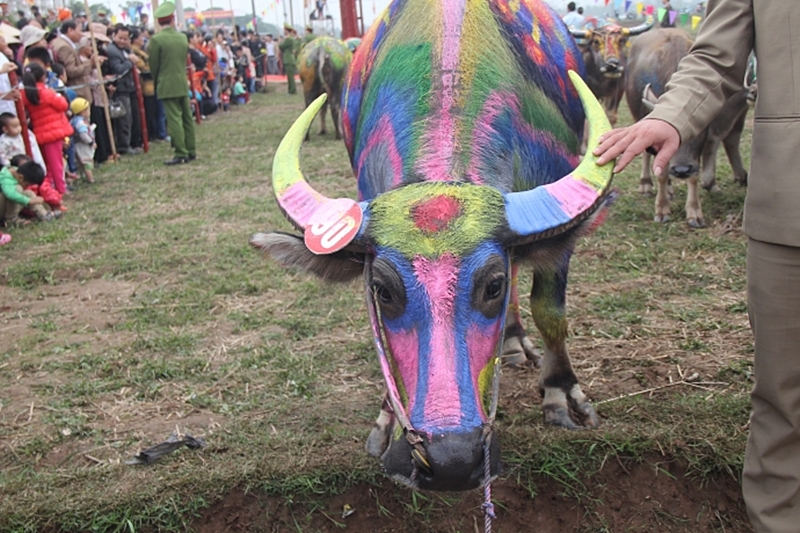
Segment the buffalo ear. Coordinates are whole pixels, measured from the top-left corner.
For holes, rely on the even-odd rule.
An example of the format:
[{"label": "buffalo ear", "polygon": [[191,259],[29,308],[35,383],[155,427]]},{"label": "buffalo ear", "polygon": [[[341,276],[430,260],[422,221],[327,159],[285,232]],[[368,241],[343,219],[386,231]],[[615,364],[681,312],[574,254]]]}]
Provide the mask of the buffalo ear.
[{"label": "buffalo ear", "polygon": [[348,282],[362,275],[364,266],[363,254],[344,250],[329,255],[316,255],[307,248],[302,237],[284,233],[275,232],[271,233],[258,233],[252,236],[249,242],[255,248],[264,252],[277,262],[288,267],[297,268],[309,272],[326,281],[341,282]]}]

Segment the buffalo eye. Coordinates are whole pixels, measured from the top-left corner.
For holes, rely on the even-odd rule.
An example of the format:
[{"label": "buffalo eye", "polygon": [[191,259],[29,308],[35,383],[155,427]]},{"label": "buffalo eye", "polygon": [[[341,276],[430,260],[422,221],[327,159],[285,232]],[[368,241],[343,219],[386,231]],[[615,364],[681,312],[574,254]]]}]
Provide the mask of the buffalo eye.
[{"label": "buffalo eye", "polygon": [[502,276],[502,278],[497,278],[490,281],[486,286],[484,300],[489,301],[494,300],[503,296],[504,296],[505,280],[505,276]]},{"label": "buffalo eye", "polygon": [[498,255],[491,255],[484,264],[473,273],[473,280],[471,300],[472,306],[487,318],[495,318],[503,312],[504,308],[508,282],[505,261]]},{"label": "buffalo eye", "polygon": [[388,288],[384,286],[379,284],[375,284],[373,290],[379,301],[381,305],[390,305],[393,303],[392,294]]},{"label": "buffalo eye", "polygon": [[406,307],[406,293],[404,284],[401,277],[395,268],[392,263],[382,258],[377,258],[373,264],[371,288],[380,308],[382,316],[388,319],[396,319],[404,314]]}]

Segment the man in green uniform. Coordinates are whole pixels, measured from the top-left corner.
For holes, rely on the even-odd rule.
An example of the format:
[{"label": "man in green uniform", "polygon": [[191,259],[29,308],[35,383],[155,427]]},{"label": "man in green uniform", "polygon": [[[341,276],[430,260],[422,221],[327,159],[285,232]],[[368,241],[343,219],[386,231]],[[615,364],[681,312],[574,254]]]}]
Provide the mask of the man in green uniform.
[{"label": "man in green uniform", "polygon": [[313,32],[313,27],[309,25],[308,24],[305,28],[306,33],[303,38],[303,45],[304,45],[310,42],[316,38],[316,34],[315,36]]},{"label": "man in green uniform", "polygon": [[297,92],[295,81],[296,66],[295,45],[295,39],[292,35],[294,31],[288,24],[284,24],[284,38],[279,45],[279,49],[281,53],[281,58],[288,83],[288,94],[296,94]]},{"label": "man in green uniform", "polygon": [[184,34],[176,31],[174,27],[174,3],[165,2],[156,9],[154,15],[162,29],[150,39],[148,47],[150,70],[155,84],[157,97],[163,102],[167,120],[167,127],[176,155],[163,163],[167,165],[173,165],[186,163],[196,158],[196,151],[194,122],[189,103],[189,91],[186,73],[188,50],[188,40]]}]

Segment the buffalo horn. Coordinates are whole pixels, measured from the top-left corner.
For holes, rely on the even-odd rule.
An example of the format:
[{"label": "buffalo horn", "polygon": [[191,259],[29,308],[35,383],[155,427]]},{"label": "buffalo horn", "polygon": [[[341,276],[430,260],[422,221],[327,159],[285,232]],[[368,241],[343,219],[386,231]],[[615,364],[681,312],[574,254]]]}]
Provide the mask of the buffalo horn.
[{"label": "buffalo horn", "polygon": [[598,146],[600,136],[611,129],[606,113],[591,91],[577,73],[569,70],[569,75],[578,92],[588,120],[588,144],[585,157],[574,171],[555,182],[526,191],[505,194],[507,221],[510,229],[519,236],[512,245],[524,244],[554,236],[569,230],[588,218],[602,205],[609,191],[613,173],[614,160],[598,167],[593,151]]},{"label": "buffalo horn", "polygon": [[590,32],[589,30],[581,30],[570,28],[568,28],[569,31],[574,38],[578,39],[582,39],[587,38],[587,37]]},{"label": "buffalo horn", "polygon": [[280,207],[289,221],[299,230],[304,230],[308,224],[310,218],[323,204],[332,200],[315,191],[305,179],[300,168],[299,157],[299,152],[307,132],[314,118],[326,100],[328,94],[323,94],[309,105],[284,136],[276,152],[273,160],[272,179],[273,190]]},{"label": "buffalo horn", "polygon": [[651,17],[649,17],[641,24],[627,29],[630,36],[635,36],[647,31],[653,27],[655,20]]}]

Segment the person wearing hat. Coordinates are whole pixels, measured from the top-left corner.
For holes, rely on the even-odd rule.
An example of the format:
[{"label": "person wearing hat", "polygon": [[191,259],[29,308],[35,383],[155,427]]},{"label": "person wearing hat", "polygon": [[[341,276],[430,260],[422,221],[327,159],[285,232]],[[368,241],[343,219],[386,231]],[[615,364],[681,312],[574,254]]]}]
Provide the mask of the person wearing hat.
[{"label": "person wearing hat", "polygon": [[164,162],[167,166],[186,163],[196,158],[196,151],[194,122],[189,101],[189,89],[186,74],[186,64],[189,51],[189,46],[186,37],[175,29],[174,4],[170,2],[165,2],[156,9],[154,15],[162,29],[150,39],[148,50],[151,73],[156,87],[156,95],[163,103],[167,118],[167,127],[175,152],[174,157]]},{"label": "person wearing hat", "polygon": [[[61,23],[59,36],[51,42],[51,49],[54,60],[64,67],[67,77],[67,86],[74,87],[75,92],[91,104],[92,100],[91,89],[89,85],[89,79],[91,72],[95,65],[95,56],[90,57],[88,61],[84,61],[80,58],[78,45],[84,37],[77,23],[70,18]],[[101,61],[106,57],[100,57]]]},{"label": "person wearing hat", "polygon": [[279,49],[281,54],[281,58],[287,78],[289,94],[296,94],[297,92],[295,81],[296,66],[295,47],[296,47],[293,28],[285,22],[284,27],[285,38],[279,43]]},{"label": "person wearing hat", "polygon": [[303,38],[303,45],[304,45],[310,42],[316,38],[316,34],[315,36],[313,32],[313,27],[310,25],[306,25],[305,30],[306,33]]},{"label": "person wearing hat", "polygon": [[90,123],[90,102],[81,97],[77,97],[70,104],[70,110],[73,115],[70,123],[73,128],[74,132],[72,139],[72,144],[75,148],[75,153],[78,165],[78,171],[83,174],[87,182],[94,183],[93,171],[94,165],[95,141],[95,135]]},{"label": "person wearing hat", "polygon": [[79,12],[74,13],[72,18],[77,23],[78,29],[82,32],[86,30],[87,22],[87,17],[85,13],[81,11],[77,11]]},{"label": "person wearing hat", "polygon": [[24,56],[26,48],[39,47],[47,48],[47,42],[45,38],[48,33],[43,29],[30,24],[22,29],[19,37],[21,45],[17,52],[17,64],[24,65]]}]

